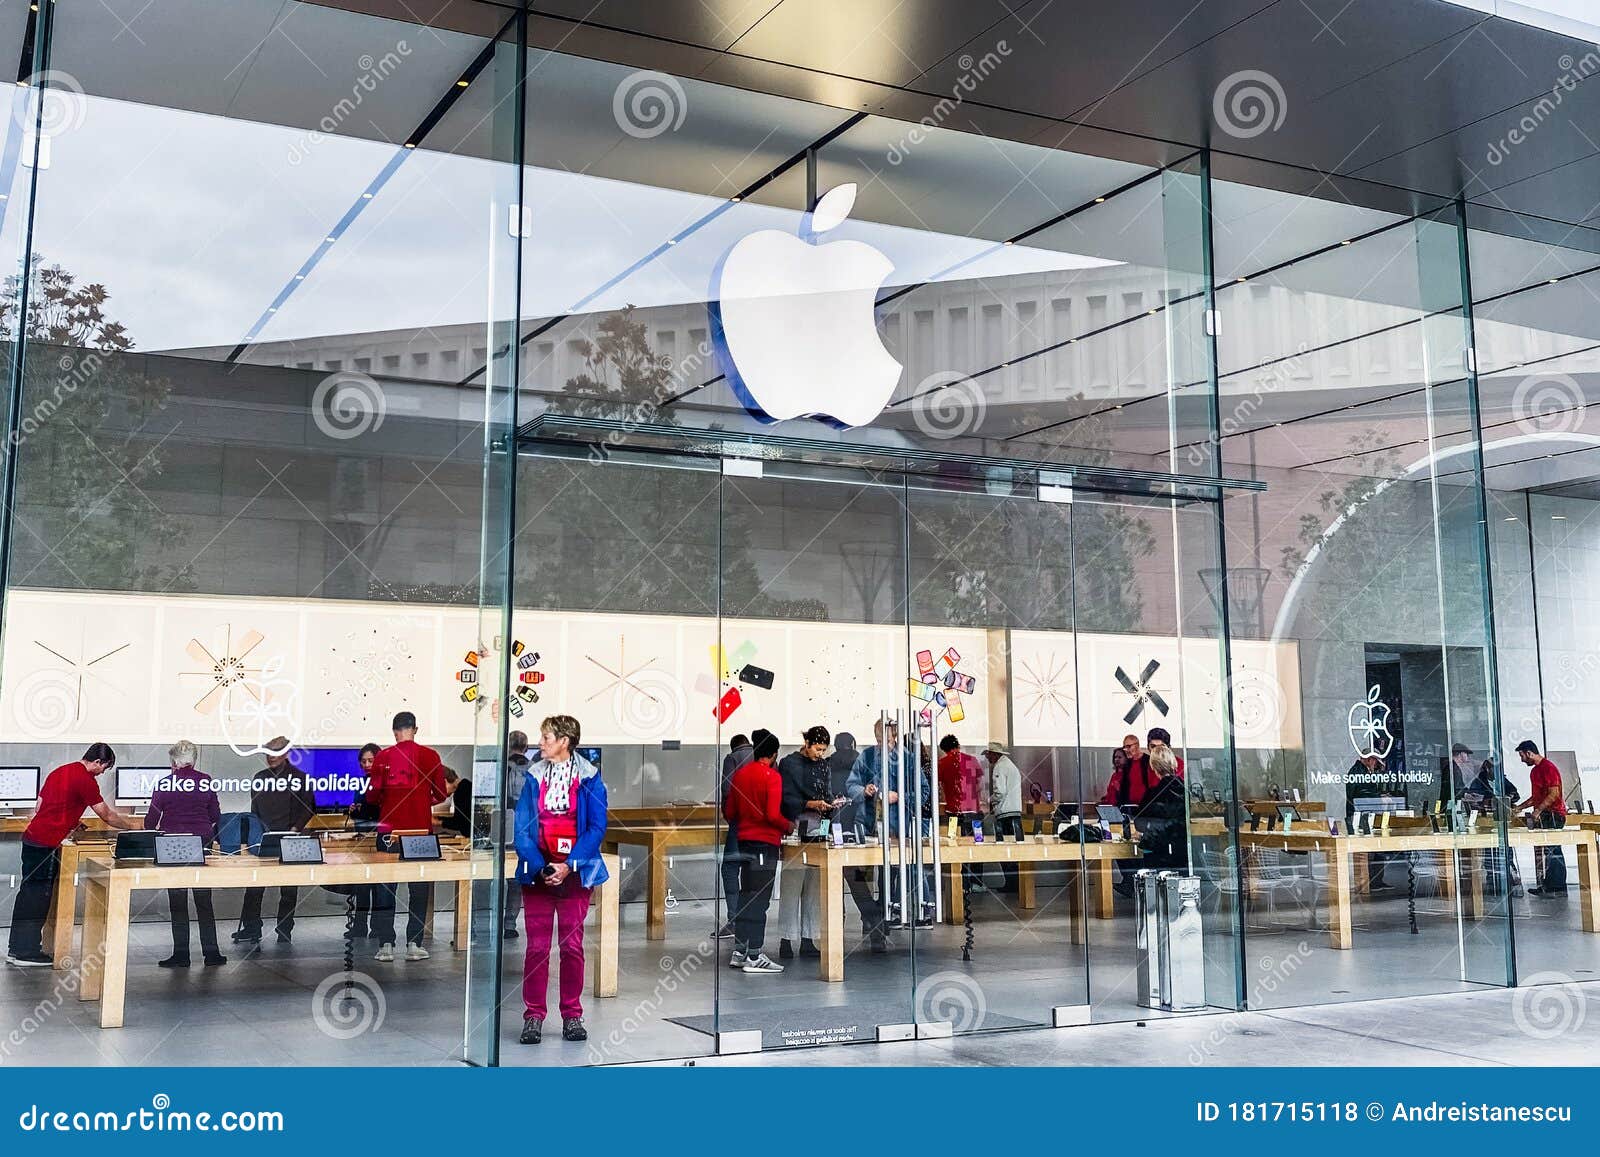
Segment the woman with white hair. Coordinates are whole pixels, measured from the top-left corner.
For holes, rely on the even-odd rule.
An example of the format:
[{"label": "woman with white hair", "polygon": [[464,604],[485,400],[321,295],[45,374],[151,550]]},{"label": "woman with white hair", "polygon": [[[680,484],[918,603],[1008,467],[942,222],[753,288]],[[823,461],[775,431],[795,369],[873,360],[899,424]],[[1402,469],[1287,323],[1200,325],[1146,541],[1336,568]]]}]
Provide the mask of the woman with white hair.
[{"label": "woman with white hair", "polygon": [[[208,847],[213,841],[220,818],[220,804],[212,782],[197,772],[198,749],[192,741],[180,740],[169,748],[170,776],[159,783],[153,792],[144,827],[167,834],[198,835]],[[173,956],[158,962],[161,968],[186,968],[190,966],[190,934],[187,892],[193,891],[195,911],[200,925],[200,939],[206,967],[227,964],[227,958],[220,953],[210,889],[170,888],[168,892],[173,940]]]}]

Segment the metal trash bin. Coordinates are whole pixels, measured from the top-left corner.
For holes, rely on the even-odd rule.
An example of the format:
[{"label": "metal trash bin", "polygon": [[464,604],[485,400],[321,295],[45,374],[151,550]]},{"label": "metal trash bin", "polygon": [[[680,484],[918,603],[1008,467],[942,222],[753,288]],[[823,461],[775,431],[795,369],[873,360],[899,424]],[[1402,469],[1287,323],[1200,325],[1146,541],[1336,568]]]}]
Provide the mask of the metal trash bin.
[{"label": "metal trash bin", "polygon": [[1163,969],[1161,961],[1161,936],[1158,918],[1159,896],[1158,871],[1143,869],[1134,873],[1135,924],[1137,956],[1136,969],[1137,1001],[1142,1006],[1154,1009],[1162,1007],[1160,987]]},{"label": "metal trash bin", "polygon": [[1206,1007],[1204,966],[1203,927],[1200,909],[1200,877],[1165,871],[1157,874],[1156,924],[1158,929],[1159,1007],[1172,1011],[1195,1011]]}]

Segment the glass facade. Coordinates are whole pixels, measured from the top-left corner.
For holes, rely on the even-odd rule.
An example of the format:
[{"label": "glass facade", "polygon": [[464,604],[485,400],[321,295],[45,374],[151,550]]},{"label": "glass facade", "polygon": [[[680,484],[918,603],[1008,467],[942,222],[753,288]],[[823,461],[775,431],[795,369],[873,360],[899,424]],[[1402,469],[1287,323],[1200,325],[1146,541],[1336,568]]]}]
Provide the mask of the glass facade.
[{"label": "glass facade", "polygon": [[[169,831],[149,788],[192,741],[217,788],[214,858],[185,885],[130,882],[98,818],[61,844],[41,948],[58,967],[0,974],[4,1000],[44,1009],[14,1056],[41,1064],[135,1037],[153,1062],[188,1059],[164,1035],[181,1020],[222,1057],[242,1040],[284,1063],[596,1064],[1301,1005],[1566,979],[1589,971],[1600,901],[1588,776],[1600,751],[1584,581],[1600,561],[1586,404],[1599,339],[1585,309],[1600,247],[1595,231],[1130,138],[1110,158],[1077,151],[1070,133],[1012,142],[530,48],[523,15],[482,5],[429,28],[307,3],[244,5],[235,21],[157,0],[133,40],[84,4],[60,2],[6,30],[35,66],[12,92],[0,177],[8,438],[0,679],[0,921],[29,927],[42,778],[98,741],[117,749],[104,803]],[[403,711],[453,775],[427,802],[446,837],[441,860],[384,860],[361,800],[363,744],[386,746]],[[296,875],[250,849],[284,737],[315,794],[293,826],[318,834],[332,873]],[[1138,869],[1192,880],[1189,983],[1152,997]],[[178,971],[191,892],[210,903],[226,967]],[[524,885],[531,851],[577,864],[573,883]],[[542,741],[580,753],[574,783],[539,763]],[[197,20],[216,38],[199,61],[183,53]],[[771,771],[750,763],[764,731],[778,744]],[[541,738],[548,717],[572,717],[581,732]],[[557,1040],[581,1007],[587,1041]]]}]

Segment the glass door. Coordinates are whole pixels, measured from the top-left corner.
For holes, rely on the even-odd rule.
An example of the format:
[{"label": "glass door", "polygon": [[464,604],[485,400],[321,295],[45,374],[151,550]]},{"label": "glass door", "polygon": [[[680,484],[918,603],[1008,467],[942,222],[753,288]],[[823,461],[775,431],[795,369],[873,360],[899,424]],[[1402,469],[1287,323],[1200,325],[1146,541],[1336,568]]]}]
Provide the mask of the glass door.
[{"label": "glass door", "polygon": [[1082,824],[1057,836],[1057,817],[1077,816],[1089,802],[1082,788],[1078,662],[1074,617],[1074,509],[1070,487],[1000,482],[915,479],[907,487],[909,660],[908,709],[914,718],[913,749],[925,753],[933,796],[922,872],[938,884],[931,925],[917,939],[913,1006],[921,1036],[1078,1023],[1089,1019],[1088,957],[1092,886],[1103,886],[1109,847],[1086,843]]},{"label": "glass door", "polygon": [[[904,484],[899,475],[732,458],[724,462],[721,496],[719,635],[712,663],[718,676],[720,745],[736,763],[770,752],[782,790],[782,823],[736,822],[718,876],[721,908],[728,923],[717,970],[717,1049],[726,1052],[863,1040],[903,1039],[914,1035],[915,948],[926,930],[917,926],[933,884],[919,864],[918,808],[931,805],[931,784],[912,770],[919,766],[918,734],[907,723],[907,512]],[[762,777],[734,772],[733,794],[744,809]]]}]

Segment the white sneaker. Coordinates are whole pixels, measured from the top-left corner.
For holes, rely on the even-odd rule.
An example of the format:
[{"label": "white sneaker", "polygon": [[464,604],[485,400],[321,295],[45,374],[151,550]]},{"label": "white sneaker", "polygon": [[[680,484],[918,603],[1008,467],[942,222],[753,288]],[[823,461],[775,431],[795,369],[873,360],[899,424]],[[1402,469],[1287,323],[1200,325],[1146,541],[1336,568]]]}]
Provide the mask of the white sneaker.
[{"label": "white sneaker", "polygon": [[743,968],[748,961],[748,957],[743,947],[735,946],[730,957],[729,963],[729,967],[734,968]]},{"label": "white sneaker", "polygon": [[784,971],[784,966],[772,960],[765,953],[758,953],[754,956],[749,957],[743,966],[742,971],[747,974],[776,974]]},{"label": "white sneaker", "polygon": [[381,944],[375,956],[375,960],[379,962],[392,962],[395,958],[394,944]]},{"label": "white sneaker", "polygon": [[423,946],[416,944],[409,944],[406,949],[405,954],[405,960],[411,962],[420,961],[428,959],[430,954]]}]

